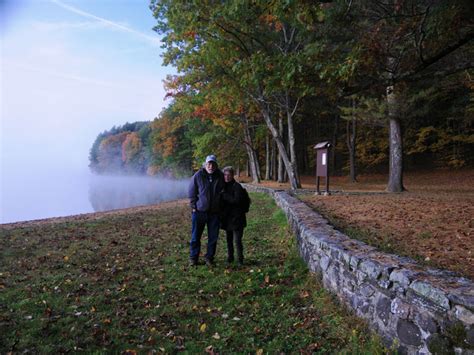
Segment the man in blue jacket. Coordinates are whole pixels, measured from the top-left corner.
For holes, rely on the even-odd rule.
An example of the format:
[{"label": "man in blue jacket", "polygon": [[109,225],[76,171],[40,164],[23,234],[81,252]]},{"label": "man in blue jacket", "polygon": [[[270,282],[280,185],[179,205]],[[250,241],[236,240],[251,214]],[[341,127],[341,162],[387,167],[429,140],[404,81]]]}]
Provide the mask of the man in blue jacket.
[{"label": "man in blue jacket", "polygon": [[224,181],[223,174],[218,168],[217,160],[215,154],[207,156],[203,167],[194,174],[189,185],[188,196],[190,200],[190,205],[192,209],[192,235],[190,245],[190,266],[197,266],[201,244],[201,238],[205,227],[207,224],[208,237],[207,252],[205,256],[206,265],[213,266],[220,226],[219,217],[219,205],[220,193],[224,187]]}]

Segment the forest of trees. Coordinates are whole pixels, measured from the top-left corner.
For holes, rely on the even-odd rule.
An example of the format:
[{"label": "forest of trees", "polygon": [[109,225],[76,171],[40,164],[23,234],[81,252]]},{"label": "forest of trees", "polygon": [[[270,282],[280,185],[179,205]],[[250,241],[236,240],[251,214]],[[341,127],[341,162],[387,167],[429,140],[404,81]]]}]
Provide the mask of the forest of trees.
[{"label": "forest of trees", "polygon": [[334,174],[347,174],[354,182],[360,172],[374,171],[387,172],[387,190],[393,192],[403,191],[403,169],[448,167],[453,168],[471,167],[474,162],[473,120],[474,116],[474,2],[466,0],[450,1],[404,0],[278,1],[220,1],[194,2],[167,0],[152,0],[150,7],[157,21],[156,31],[163,36],[164,63],[176,67],[178,75],[168,77],[165,84],[170,103],[152,122],[137,122],[100,133],[90,152],[90,168],[97,173],[121,172],[188,176],[200,165],[207,154],[216,153],[221,162],[249,172],[255,182],[265,179],[288,180],[293,188],[300,188],[300,174],[314,174],[314,145],[321,141],[331,141],[333,149],[329,170]]}]

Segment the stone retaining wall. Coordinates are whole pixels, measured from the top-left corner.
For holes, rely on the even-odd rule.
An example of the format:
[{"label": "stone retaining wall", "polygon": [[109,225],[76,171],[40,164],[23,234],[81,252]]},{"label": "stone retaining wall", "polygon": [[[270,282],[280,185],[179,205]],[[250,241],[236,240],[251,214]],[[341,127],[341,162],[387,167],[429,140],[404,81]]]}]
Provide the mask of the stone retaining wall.
[{"label": "stone retaining wall", "polygon": [[296,237],[300,255],[306,262],[310,270],[320,275],[325,287],[335,294],[359,316],[367,320],[371,328],[378,332],[388,346],[397,346],[402,353],[418,354],[439,353],[453,353],[474,354],[474,283],[468,279],[457,277],[451,272],[423,267],[410,259],[380,252],[374,247],[353,239],[334,229],[324,218],[298,199],[285,192],[251,185],[244,185],[249,191],[270,193],[285,213]]}]

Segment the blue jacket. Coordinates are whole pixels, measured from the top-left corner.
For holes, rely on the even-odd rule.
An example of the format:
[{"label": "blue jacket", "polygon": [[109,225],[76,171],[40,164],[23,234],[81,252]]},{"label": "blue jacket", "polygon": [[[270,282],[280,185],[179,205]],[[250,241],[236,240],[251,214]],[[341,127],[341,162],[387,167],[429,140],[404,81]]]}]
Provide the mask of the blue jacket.
[{"label": "blue jacket", "polygon": [[224,182],[223,173],[218,169],[212,174],[208,174],[204,168],[202,168],[196,172],[191,179],[188,191],[188,196],[190,200],[190,207],[199,211],[217,213],[219,212],[220,198],[220,194],[224,187]]}]

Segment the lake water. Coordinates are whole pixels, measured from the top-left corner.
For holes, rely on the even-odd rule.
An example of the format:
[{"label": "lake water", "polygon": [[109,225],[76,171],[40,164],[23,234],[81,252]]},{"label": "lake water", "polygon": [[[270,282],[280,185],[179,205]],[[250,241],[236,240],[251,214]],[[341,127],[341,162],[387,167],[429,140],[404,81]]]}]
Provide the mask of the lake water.
[{"label": "lake water", "polygon": [[55,172],[50,171],[42,173],[23,174],[19,176],[2,176],[1,189],[0,223],[8,223],[12,222],[70,215],[152,204],[185,197],[189,179],[179,180],[141,176],[101,176],[93,175],[88,172],[79,173]]}]

